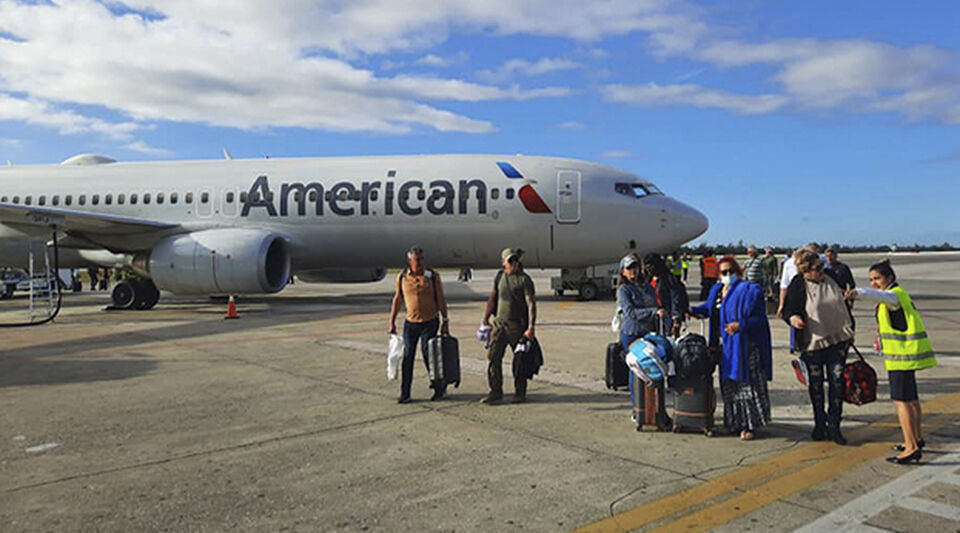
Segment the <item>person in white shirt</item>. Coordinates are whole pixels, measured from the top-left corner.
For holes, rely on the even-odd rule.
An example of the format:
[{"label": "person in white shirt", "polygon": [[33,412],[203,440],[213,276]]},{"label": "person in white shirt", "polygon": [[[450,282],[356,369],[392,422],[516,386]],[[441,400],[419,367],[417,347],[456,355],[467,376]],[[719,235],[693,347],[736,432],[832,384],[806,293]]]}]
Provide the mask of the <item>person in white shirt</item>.
[{"label": "person in white shirt", "polygon": [[[796,252],[782,264],[782,272],[780,282],[779,301],[777,313],[777,317],[783,319],[783,308],[788,288],[793,278],[799,273],[795,262]],[[815,243],[810,243],[803,248],[813,251],[820,255],[822,251],[821,245]]]}]

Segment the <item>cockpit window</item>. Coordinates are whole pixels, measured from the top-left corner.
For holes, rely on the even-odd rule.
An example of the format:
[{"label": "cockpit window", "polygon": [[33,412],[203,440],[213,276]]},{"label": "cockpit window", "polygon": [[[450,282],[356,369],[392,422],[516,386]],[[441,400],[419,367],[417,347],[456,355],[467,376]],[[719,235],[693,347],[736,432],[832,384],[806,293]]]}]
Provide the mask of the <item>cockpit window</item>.
[{"label": "cockpit window", "polygon": [[654,185],[650,183],[615,183],[615,190],[617,193],[636,198],[641,198],[650,195],[663,195],[663,193]]}]

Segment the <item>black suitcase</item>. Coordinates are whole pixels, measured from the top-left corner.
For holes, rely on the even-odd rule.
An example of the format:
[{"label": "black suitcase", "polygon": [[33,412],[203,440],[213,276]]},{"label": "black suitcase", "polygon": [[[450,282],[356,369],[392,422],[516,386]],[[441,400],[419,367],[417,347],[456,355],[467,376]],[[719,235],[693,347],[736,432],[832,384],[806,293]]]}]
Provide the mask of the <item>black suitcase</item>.
[{"label": "black suitcase", "polygon": [[606,353],[605,380],[607,389],[618,390],[627,388],[629,384],[629,370],[626,364],[622,345],[618,342],[607,344]]},{"label": "black suitcase", "polygon": [[634,373],[630,372],[629,377],[633,382],[634,391],[633,398],[633,409],[634,417],[637,422],[637,431],[642,431],[645,426],[656,431],[665,431],[670,427],[671,423],[666,411],[665,400],[665,391],[663,383],[659,383],[653,387],[647,386],[645,382]]},{"label": "black suitcase", "polygon": [[714,414],[716,407],[716,395],[713,382],[713,374],[701,378],[690,380],[678,380],[675,387],[675,397],[673,427],[673,432],[680,432],[684,430],[693,430],[701,432],[708,437],[713,435],[714,425]]},{"label": "black suitcase", "polygon": [[451,336],[438,336],[429,340],[427,349],[428,355],[428,365],[429,377],[431,382],[441,381],[446,384],[452,384],[458,388],[461,380],[459,352],[459,344],[457,339]]}]

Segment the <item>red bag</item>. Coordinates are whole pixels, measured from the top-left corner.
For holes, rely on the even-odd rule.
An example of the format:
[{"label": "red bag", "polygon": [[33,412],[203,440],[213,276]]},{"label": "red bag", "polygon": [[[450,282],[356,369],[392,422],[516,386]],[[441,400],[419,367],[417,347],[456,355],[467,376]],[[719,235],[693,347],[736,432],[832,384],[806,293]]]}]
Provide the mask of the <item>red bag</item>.
[{"label": "red bag", "polygon": [[877,392],[877,376],[875,371],[864,359],[860,352],[855,346],[851,345],[851,347],[858,356],[858,360],[846,364],[844,371],[845,388],[844,397],[845,401],[859,406],[865,404],[870,403],[876,400]]}]

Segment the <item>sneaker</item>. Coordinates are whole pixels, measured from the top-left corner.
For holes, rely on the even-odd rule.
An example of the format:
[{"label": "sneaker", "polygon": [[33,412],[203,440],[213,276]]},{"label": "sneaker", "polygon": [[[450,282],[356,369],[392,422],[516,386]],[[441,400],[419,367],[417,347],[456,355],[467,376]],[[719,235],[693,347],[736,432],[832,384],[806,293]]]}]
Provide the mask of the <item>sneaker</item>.
[{"label": "sneaker", "polygon": [[826,432],[826,428],[822,426],[815,426],[815,427],[811,434],[811,439],[814,441],[824,441],[827,437]]},{"label": "sneaker", "polygon": [[482,398],[481,403],[489,405],[497,404],[498,403],[502,400],[502,396],[497,396],[489,395],[483,399]]},{"label": "sneaker", "polygon": [[846,438],[842,434],[839,429],[831,429],[829,432],[830,439],[834,442],[839,445],[846,445],[848,442]]},{"label": "sneaker", "polygon": [[403,404],[410,403],[412,399],[408,396],[400,396],[397,400],[398,405],[399,404]]},{"label": "sneaker", "polygon": [[638,417],[636,413],[631,413],[630,417],[632,422],[632,423],[637,424],[638,422]]}]

